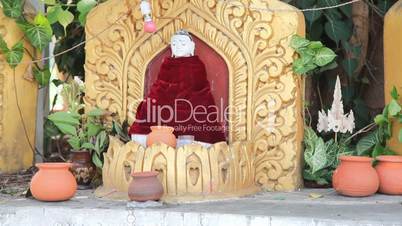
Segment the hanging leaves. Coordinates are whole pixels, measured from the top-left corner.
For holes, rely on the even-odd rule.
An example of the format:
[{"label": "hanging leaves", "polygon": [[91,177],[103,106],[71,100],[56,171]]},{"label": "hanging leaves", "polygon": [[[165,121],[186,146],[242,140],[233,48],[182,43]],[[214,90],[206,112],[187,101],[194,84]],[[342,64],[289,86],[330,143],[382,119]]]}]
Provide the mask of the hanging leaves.
[{"label": "hanging leaves", "polygon": [[66,30],[67,26],[71,24],[74,20],[74,16],[70,11],[66,10],[59,10],[57,16],[57,20],[63,27],[66,34]]},{"label": "hanging leaves", "polygon": [[50,76],[51,78],[51,73],[49,69],[48,68],[42,69],[34,68],[33,71],[35,79],[41,87],[47,86],[49,84]]},{"label": "hanging leaves", "polygon": [[298,74],[305,75],[319,67],[323,67],[328,65],[332,63],[336,56],[336,54],[330,49],[324,46],[321,42],[317,41],[310,41],[297,35],[294,35],[291,40],[290,45],[299,55],[301,57],[293,62],[293,71]]},{"label": "hanging leaves", "polygon": [[30,42],[34,47],[40,50],[42,50],[47,47],[51,40],[53,33],[49,20],[42,14],[40,13],[35,17],[33,25],[25,20],[21,20],[17,21],[17,23],[21,29],[23,31]]},{"label": "hanging leaves", "polygon": [[14,68],[22,61],[24,50],[23,42],[21,41],[17,42],[11,49],[9,49],[5,41],[1,35],[0,36],[0,49],[1,51],[5,56],[7,62],[11,68]]},{"label": "hanging leaves", "polygon": [[77,9],[80,13],[79,18],[79,22],[80,22],[82,26],[84,26],[86,22],[86,18],[91,9],[95,7],[97,5],[97,1],[95,0],[80,0],[80,1],[77,5]]},{"label": "hanging leaves", "polygon": [[22,16],[24,1],[25,0],[0,0],[1,3],[3,7],[3,13],[8,17],[16,19]]},{"label": "hanging leaves", "polygon": [[331,38],[338,46],[338,43],[342,40],[347,40],[351,37],[352,33],[352,25],[349,23],[340,20],[336,20],[332,18],[329,16],[327,16],[328,20],[325,24],[325,29],[326,33],[330,39]]}]

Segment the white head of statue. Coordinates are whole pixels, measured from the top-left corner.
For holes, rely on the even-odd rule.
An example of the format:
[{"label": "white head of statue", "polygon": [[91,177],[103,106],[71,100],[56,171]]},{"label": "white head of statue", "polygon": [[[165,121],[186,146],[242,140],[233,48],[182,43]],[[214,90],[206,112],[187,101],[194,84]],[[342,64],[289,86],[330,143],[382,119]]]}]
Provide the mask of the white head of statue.
[{"label": "white head of statue", "polygon": [[178,58],[181,57],[187,57],[194,56],[195,46],[195,44],[190,34],[185,30],[180,30],[174,34],[171,39],[171,43],[172,57]]}]

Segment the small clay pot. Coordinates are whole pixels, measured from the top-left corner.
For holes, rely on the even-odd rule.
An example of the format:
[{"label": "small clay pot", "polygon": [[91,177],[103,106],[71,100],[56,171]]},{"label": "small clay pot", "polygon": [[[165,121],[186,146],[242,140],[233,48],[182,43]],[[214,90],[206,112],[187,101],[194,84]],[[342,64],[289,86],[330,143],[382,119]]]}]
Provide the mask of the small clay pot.
[{"label": "small clay pot", "polygon": [[379,179],[376,170],[372,166],[372,158],[367,157],[353,156],[342,156],[339,158],[341,162],[337,169],[334,171],[332,184],[335,190],[339,193],[346,196],[359,197],[370,196],[377,192],[379,185]]},{"label": "small clay pot", "polygon": [[157,177],[159,173],[155,171],[151,171],[147,172],[142,172],[132,173],[133,179],[129,186],[128,191],[128,195],[130,200],[139,202],[150,201],[155,201],[160,199],[163,195],[164,191],[163,186]]},{"label": "small clay pot", "polygon": [[78,189],[82,190],[85,189],[89,189],[91,188],[90,184],[96,173],[96,167],[92,162],[91,156],[89,151],[84,150],[82,151],[72,151],[71,154],[71,160],[72,164],[73,164],[71,168],[72,172],[76,179],[78,185]]},{"label": "small clay pot", "polygon": [[148,135],[147,140],[147,146],[150,146],[155,143],[159,142],[164,143],[174,148],[176,147],[176,145],[177,141],[175,136],[173,133],[174,129],[173,127],[163,126],[151,126],[151,133]]},{"label": "small clay pot", "polygon": [[376,168],[380,181],[379,192],[386,194],[393,195],[402,195],[402,156],[379,156],[375,159],[380,160]]},{"label": "small clay pot", "polygon": [[32,177],[30,185],[30,190],[34,198],[41,201],[63,201],[71,199],[74,196],[77,189],[77,184],[75,178],[69,170],[72,164],[70,163],[39,163],[35,166],[39,168],[39,171]]}]

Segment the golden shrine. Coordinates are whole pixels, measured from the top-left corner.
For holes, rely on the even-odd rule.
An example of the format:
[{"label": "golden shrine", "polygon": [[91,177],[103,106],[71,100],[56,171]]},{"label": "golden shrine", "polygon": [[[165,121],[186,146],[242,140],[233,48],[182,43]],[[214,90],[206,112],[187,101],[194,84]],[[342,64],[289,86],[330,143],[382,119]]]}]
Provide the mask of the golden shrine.
[{"label": "golden shrine", "polygon": [[139,7],[139,1],[111,0],[99,5],[89,14],[86,28],[87,40],[93,40],[86,45],[86,102],[88,108],[97,107],[116,113],[121,121],[127,119],[129,123],[133,122],[139,99],[143,99],[147,72],[150,62],[168,47],[170,38],[175,32],[183,27],[218,53],[224,60],[228,69],[228,105],[236,107],[236,112],[230,112],[228,144],[224,142],[218,143],[207,149],[199,145],[187,145],[176,150],[163,144],[158,144],[145,148],[134,142],[122,143],[116,138],[111,137],[109,149],[105,156],[105,163],[103,169],[103,186],[97,189],[96,195],[102,197],[127,199],[127,192],[131,172],[155,170],[160,172],[160,178],[165,190],[165,200],[188,201],[232,197],[255,193],[261,189],[273,191],[293,191],[301,186],[303,123],[303,79],[292,72],[291,65],[296,56],[295,51],[288,45],[293,34],[304,35],[304,23],[303,14],[288,4],[275,0],[239,0],[235,1],[209,0],[151,0],[157,30],[154,34],[143,32],[143,22]]}]

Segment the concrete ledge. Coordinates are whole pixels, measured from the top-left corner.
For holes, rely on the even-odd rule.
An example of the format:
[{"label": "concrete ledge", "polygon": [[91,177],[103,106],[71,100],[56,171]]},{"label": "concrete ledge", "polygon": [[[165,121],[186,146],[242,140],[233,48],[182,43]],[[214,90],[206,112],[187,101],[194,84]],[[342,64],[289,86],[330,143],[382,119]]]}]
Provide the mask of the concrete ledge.
[{"label": "concrete ledge", "polygon": [[[0,225],[4,226],[33,225],[43,226],[85,225],[104,226],[108,225],[165,226],[286,226],[322,226],[327,225],[331,226],[362,225],[402,225],[402,196],[392,196],[378,195],[366,198],[349,198],[336,195],[332,190],[305,190],[301,192],[289,193],[266,193],[252,197],[214,202],[205,202],[181,205],[164,205],[160,208],[146,209],[131,209],[127,208],[126,202],[106,201],[93,198],[93,194],[88,192],[80,192],[72,201],[55,203],[46,203],[28,199],[17,199],[1,196],[0,207]],[[311,192],[323,195],[323,198],[313,199],[309,197]]]}]

